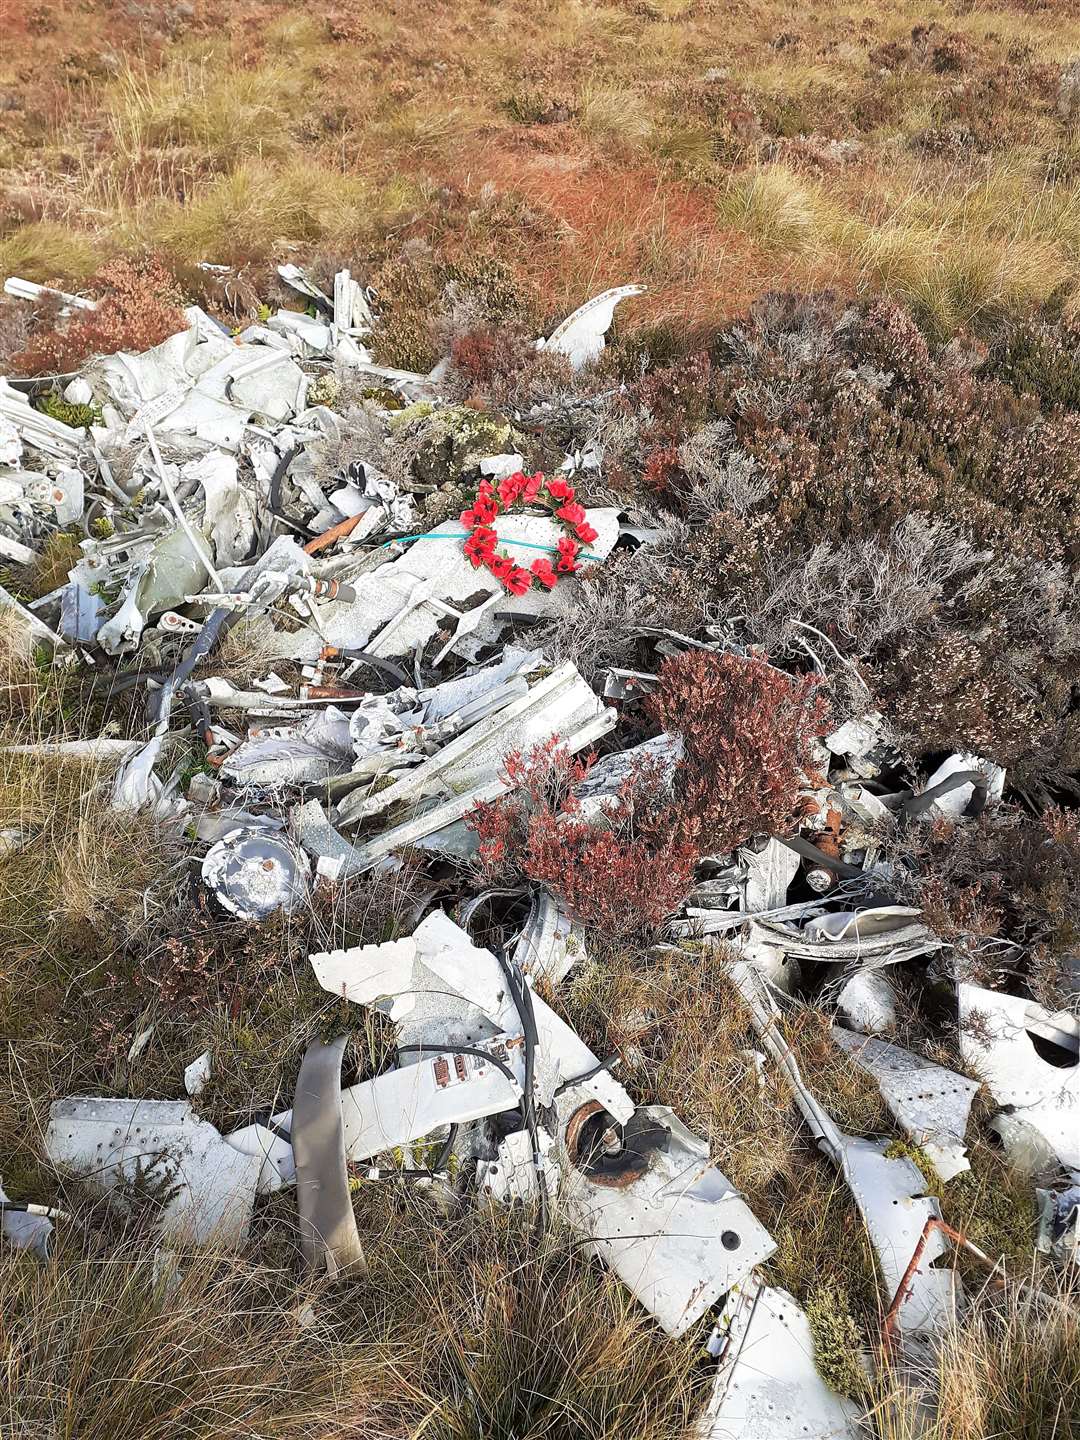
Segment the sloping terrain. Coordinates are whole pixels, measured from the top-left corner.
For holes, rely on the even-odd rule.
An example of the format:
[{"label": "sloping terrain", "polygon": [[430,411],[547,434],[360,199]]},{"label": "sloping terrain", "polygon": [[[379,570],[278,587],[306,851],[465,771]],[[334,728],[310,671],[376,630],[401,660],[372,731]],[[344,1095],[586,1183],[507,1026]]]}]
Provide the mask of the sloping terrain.
[{"label": "sloping terrain", "polygon": [[13,8],[0,73],[0,343],[0,1264],[4,1435],[600,1439],[1080,1437],[1077,1308],[1080,799],[1080,13],[1071,4],[795,7],[665,3],[339,6],[89,3]]}]

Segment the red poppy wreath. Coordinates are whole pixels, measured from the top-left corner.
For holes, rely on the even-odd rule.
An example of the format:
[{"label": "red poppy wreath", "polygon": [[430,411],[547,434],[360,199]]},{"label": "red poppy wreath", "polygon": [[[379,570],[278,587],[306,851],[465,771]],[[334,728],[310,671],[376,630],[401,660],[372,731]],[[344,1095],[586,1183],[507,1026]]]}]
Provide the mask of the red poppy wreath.
[{"label": "red poppy wreath", "polygon": [[[580,546],[596,540],[598,532],[587,522],[585,509],[576,499],[575,488],[564,479],[557,477],[547,480],[541,472],[528,476],[518,471],[494,485],[486,479],[481,481],[473,506],[461,513],[461,522],[469,531],[464,544],[465,553],[474,568],[486,567],[513,595],[523,595],[537,582],[551,590],[562,576],[576,572]],[[526,505],[539,503],[548,504],[566,532],[556,544],[554,564],[547,558],[538,558],[527,568],[516,564],[510,556],[497,548],[498,538],[493,526],[495,519],[519,502]]]}]

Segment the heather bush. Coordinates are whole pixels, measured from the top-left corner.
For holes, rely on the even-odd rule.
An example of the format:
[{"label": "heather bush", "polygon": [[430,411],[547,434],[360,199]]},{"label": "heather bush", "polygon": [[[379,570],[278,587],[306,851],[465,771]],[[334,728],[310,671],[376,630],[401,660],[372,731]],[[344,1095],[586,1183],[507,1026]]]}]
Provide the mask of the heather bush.
[{"label": "heather bush", "polygon": [[148,349],[185,327],[181,296],[171,275],[158,258],[152,254],[138,257],[119,257],[106,263],[88,287],[99,296],[95,311],[82,311],[66,321],[58,319],[51,329],[38,330],[29,344],[11,359],[12,370],[25,374],[65,374],[75,370],[94,354],[108,355],[120,350],[138,352]]},{"label": "heather bush", "polygon": [[990,349],[985,365],[986,373],[1010,385],[1019,393],[1034,393],[1044,407],[1080,408],[1080,336],[1075,325],[1036,320],[1012,322],[1001,330]]},{"label": "heather bush", "polygon": [[645,700],[646,710],[659,726],[682,736],[687,756],[676,777],[676,833],[702,853],[728,852],[757,834],[781,834],[795,826],[801,812],[800,790],[811,768],[810,741],[826,732],[827,707],[815,676],[794,679],[761,659],[692,649],[664,662],[657,689]]},{"label": "heather bush", "polygon": [[988,346],[967,335],[936,349],[902,308],[889,303],[858,304],[824,294],[766,297],[712,346],[708,359],[660,366],[609,399],[597,420],[607,480],[626,503],[664,532],[660,542],[613,560],[575,593],[547,640],[596,674],[606,663],[635,665],[634,627],[616,619],[631,601],[634,618],[696,634],[710,624],[788,664],[814,659],[827,673],[839,715],[872,698],[912,752],[953,747],[981,750],[1009,767],[1012,782],[1041,804],[1053,792],[1075,789],[1080,742],[1071,689],[1080,667],[1080,609],[1075,573],[1080,550],[1080,419],[1074,407],[1073,331],[1063,321],[1013,326]]},{"label": "heather bush", "polygon": [[1046,416],[1039,407],[1056,382],[1062,402],[1068,393],[1066,331],[1032,383],[1017,379],[1023,351],[1016,331],[1009,350],[960,339],[936,352],[905,311],[892,304],[855,305],[823,294],[813,298],[768,297],[713,347],[710,371],[662,437],[666,444],[680,423],[699,425],[680,436],[677,456],[650,450],[652,413],[615,425],[615,477],[632,473],[665,486],[658,502],[678,510],[690,527],[684,553],[670,561],[660,582],[666,605],[675,597],[704,624],[733,621],[744,638],[783,660],[805,659],[811,644],[826,668],[851,680],[855,663],[879,705],[914,749],[960,746],[991,752],[1034,789],[1063,784],[1076,763],[1069,688],[1080,658],[1075,566],[1080,547],[1080,421],[1063,403]]},{"label": "heather bush", "polygon": [[887,871],[897,900],[920,906],[933,930],[951,945],[966,969],[985,984],[999,982],[1003,973],[1025,977],[1034,994],[1054,1009],[1069,1003],[1068,985],[1062,986],[1061,960],[1080,944],[1080,823],[1075,812],[1051,806],[1040,816],[999,808],[958,822],[942,818],[901,829],[887,828],[880,837],[884,855],[894,862]]},{"label": "heather bush", "polygon": [[561,897],[572,917],[612,939],[653,932],[689,892],[696,852],[670,812],[670,797],[663,773],[642,761],[615,795],[602,802],[600,813],[584,814],[579,789],[589,773],[596,757],[576,761],[555,738],[526,756],[514,751],[504,761],[505,775],[513,788],[507,794],[477,808],[466,821],[479,837],[479,863],[485,882],[500,882],[523,877]]}]

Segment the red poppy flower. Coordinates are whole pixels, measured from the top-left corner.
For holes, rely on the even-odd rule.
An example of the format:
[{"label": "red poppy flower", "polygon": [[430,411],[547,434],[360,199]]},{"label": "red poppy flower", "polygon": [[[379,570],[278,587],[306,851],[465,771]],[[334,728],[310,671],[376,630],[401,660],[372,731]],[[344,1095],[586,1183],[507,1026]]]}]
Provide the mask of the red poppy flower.
[{"label": "red poppy flower", "polygon": [[477,527],[465,541],[464,552],[475,568],[487,562],[495,552],[497,537],[495,531],[485,527]]},{"label": "red poppy flower", "polygon": [[573,573],[577,570],[576,558],[579,548],[575,541],[567,536],[559,538],[557,547],[558,557],[556,564],[557,572],[565,574]]},{"label": "red poppy flower", "polygon": [[493,554],[486,562],[488,571],[505,584],[515,567],[511,558],[504,554]]},{"label": "red poppy flower", "polygon": [[533,576],[529,571],[519,566],[514,566],[504,583],[507,589],[516,596],[524,595],[531,587],[533,582]]},{"label": "red poppy flower", "polygon": [[586,522],[586,512],[583,506],[575,501],[568,501],[555,512],[558,518],[573,526],[577,526]]},{"label": "red poppy flower", "polygon": [[526,486],[526,477],[519,471],[506,477],[499,483],[498,490],[499,499],[505,507],[514,503],[522,493]]},{"label": "red poppy flower", "polygon": [[522,492],[522,498],[527,503],[532,503],[537,500],[544,485],[544,476],[540,471],[530,476],[524,478],[524,484]]},{"label": "red poppy flower", "polygon": [[553,589],[558,580],[558,576],[550,561],[545,558],[540,558],[532,562],[531,569],[533,575],[549,590]]},{"label": "red poppy flower", "polygon": [[566,481],[556,477],[546,482],[549,494],[555,499],[568,502],[573,501],[576,493],[575,488]]},{"label": "red poppy flower", "polygon": [[598,536],[598,531],[586,521],[575,526],[575,532],[578,540],[583,544],[588,544],[596,540]]}]

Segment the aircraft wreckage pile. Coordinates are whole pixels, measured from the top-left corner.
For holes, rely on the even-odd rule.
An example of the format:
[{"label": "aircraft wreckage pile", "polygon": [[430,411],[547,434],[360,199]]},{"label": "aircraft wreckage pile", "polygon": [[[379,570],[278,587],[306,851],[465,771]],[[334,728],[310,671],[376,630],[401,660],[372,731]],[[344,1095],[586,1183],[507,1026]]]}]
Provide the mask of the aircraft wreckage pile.
[{"label": "aircraft wreckage pile", "polygon": [[[478,842],[465,817],[512,788],[505,757],[557,744],[575,755],[594,749],[655,682],[655,673],[610,670],[599,695],[575,668],[527,647],[529,629],[559,611],[573,573],[603,565],[615,547],[650,543],[614,506],[582,507],[603,455],[571,454],[557,476],[527,476],[521,454],[471,449],[459,465],[463,495],[436,524],[414,490],[360,461],[328,480],[318,457],[349,421],[327,405],[328,378],[369,385],[365,423],[391,428],[419,407],[440,408],[439,378],[377,366],[363,343],[373,322],[366,291],[344,270],[327,296],[293,266],[280,270],[309,312],[282,311],[235,337],[196,307],[181,332],[145,353],[99,357],[66,383],[65,399],[94,409],[87,429],[71,428],[32,406],[32,382],[0,382],[0,555],[25,564],[52,530],[83,521],[82,556],[60,588],[27,606],[1,592],[32,643],[52,647],[55,662],[115,671],[149,641],[172,662],[147,679],[148,739],[70,743],[120,755],[111,804],[151,810],[191,835],[206,892],[223,911],[247,920],[305,906],[318,885],[354,884],[416,852],[467,877]],[[67,1098],[53,1105],[46,1146],[53,1164],[110,1190],[150,1161],[172,1180],[160,1239],[243,1243],[258,1197],[291,1186],[306,1260],[332,1276],[365,1265],[346,1166],[426,1143],[427,1171],[498,1202],[529,1201],[558,1212],[673,1337],[713,1312],[716,1388],[700,1429],[705,1437],[856,1434],[859,1407],[829,1390],[816,1372],[807,1318],[789,1294],[764,1282],[758,1269],[776,1248],[767,1228],[710,1160],[708,1148],[669,1108],[640,1105],[540,994],[556,992],[585,950],[576,917],[539,888],[508,898],[480,890],[448,913],[432,907],[403,939],[310,955],[319,985],[354,1006],[380,1009],[397,1029],[396,1068],[343,1089],[344,1037],[307,1049],[290,1109],[226,1135],[197,1115],[212,1056],[189,1065],[185,1100]],[[761,1040],[760,1064],[780,1067],[811,1133],[861,1211],[891,1305],[886,1327],[904,1353],[930,1346],[964,1303],[953,1255],[966,1241],[944,1225],[925,1173],[878,1138],[845,1134],[808,1087],[778,1019],[807,996],[806,972],[835,1011],[832,1039],[875,1079],[895,1120],[945,1184],[965,1168],[965,1130],[978,1083],[893,1044],[897,1004],[889,967],[921,957],[953,985],[962,1057],[1000,1109],[994,1124],[1009,1155],[1040,1189],[1045,1246],[1065,1265],[1076,1261],[1080,1170],[1080,1079],[1077,1018],[951,975],[943,945],[916,909],[882,901],[873,825],[889,813],[921,825],[943,815],[959,821],[1001,801],[1004,771],[976,755],[954,755],[916,790],[889,787],[889,750],[871,713],[816,741],[816,773],[805,776],[802,830],[699,860],[695,889],[667,923],[664,944],[722,945]],[[214,675],[214,648],[235,622],[259,613],[275,618],[279,667],[246,691]],[[583,814],[599,827],[638,752],[670,777],[682,754],[679,736],[668,734],[605,756],[590,772]],[[615,306],[632,286],[590,300],[545,342],[577,368],[599,355]],[[473,943],[469,921],[500,902],[517,915],[517,940],[504,951]],[[45,1251],[53,1221],[26,1205],[2,1212],[8,1241]],[[170,747],[189,724],[211,763],[181,790]],[[643,631],[658,660],[728,642]],[[137,458],[120,479],[111,458],[135,446]]]}]

